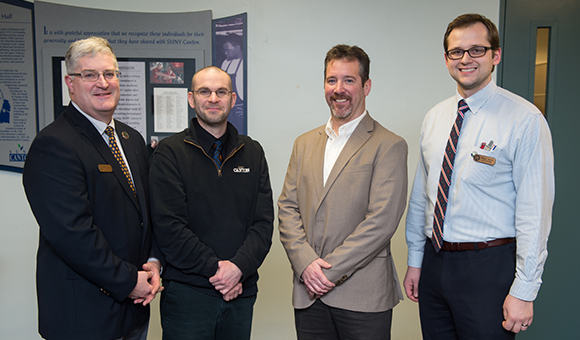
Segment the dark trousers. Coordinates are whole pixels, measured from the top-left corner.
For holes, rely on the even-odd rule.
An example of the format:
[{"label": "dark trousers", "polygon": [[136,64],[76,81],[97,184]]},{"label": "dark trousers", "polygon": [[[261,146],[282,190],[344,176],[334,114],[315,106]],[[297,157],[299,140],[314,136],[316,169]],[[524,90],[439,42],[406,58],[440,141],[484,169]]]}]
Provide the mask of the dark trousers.
[{"label": "dark trousers", "polygon": [[201,292],[188,285],[173,281],[165,281],[160,303],[161,320],[164,340],[239,340],[250,339],[253,310],[253,306],[256,299],[256,295],[248,297],[239,297],[231,301],[227,302],[220,297],[212,296]]},{"label": "dark trousers", "polygon": [[350,311],[332,307],[326,305],[318,299],[307,309],[295,309],[295,320],[298,340],[391,340],[391,335],[392,309],[383,312],[371,313]]},{"label": "dark trousers", "polygon": [[427,239],[419,284],[419,303],[422,331],[424,340],[492,339],[497,340],[515,338],[515,334],[506,330],[502,327],[503,317],[503,304],[515,277],[516,249],[515,241],[509,244],[478,250],[452,252],[448,251],[435,252],[430,240]]}]

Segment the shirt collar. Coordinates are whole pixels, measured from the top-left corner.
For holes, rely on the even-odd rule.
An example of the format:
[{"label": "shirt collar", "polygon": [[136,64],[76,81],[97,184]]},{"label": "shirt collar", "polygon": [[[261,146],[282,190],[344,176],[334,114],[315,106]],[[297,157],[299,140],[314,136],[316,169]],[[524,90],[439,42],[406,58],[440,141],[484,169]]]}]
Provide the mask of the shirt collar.
[{"label": "shirt collar", "polygon": [[216,138],[202,127],[197,120],[197,118],[192,119],[192,120],[197,136],[198,141],[201,145],[203,149],[207,152],[211,149],[216,139],[222,140],[222,144],[226,150],[228,150],[229,134],[229,129],[226,129],[225,133],[219,138]]},{"label": "shirt collar", "polygon": [[71,101],[72,105],[85,117],[89,120],[101,135],[104,134],[106,128],[109,126],[113,127],[114,130],[115,128],[115,122],[112,118],[110,124],[107,124],[90,116],[80,109],[80,107],[75,103]]},{"label": "shirt collar", "polygon": [[341,137],[342,138],[349,138],[352,134],[360,122],[364,117],[367,113],[366,109],[360,116],[353,120],[349,122],[342,125],[339,129],[339,134],[337,135],[333,129],[332,124],[332,115],[329,119],[326,125],[325,130],[326,133],[329,138],[334,139]]},{"label": "shirt collar", "polygon": [[485,86],[485,87],[465,100],[462,96],[456,91],[456,101],[457,103],[460,99],[464,99],[468,104],[470,111],[475,115],[478,111],[497,90],[497,86],[493,79]]}]

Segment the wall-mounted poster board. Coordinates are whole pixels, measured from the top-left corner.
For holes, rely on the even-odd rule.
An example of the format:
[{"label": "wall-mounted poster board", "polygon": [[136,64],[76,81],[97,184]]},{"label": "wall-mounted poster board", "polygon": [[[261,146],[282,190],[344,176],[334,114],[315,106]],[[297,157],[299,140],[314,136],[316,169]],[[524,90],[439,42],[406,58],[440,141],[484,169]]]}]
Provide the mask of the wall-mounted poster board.
[{"label": "wall-mounted poster board", "polygon": [[[186,97],[176,95],[188,91],[193,73],[202,68],[212,64],[212,11],[172,13],[150,13],[103,10],[54,4],[40,1],[35,1],[35,11],[36,53],[39,66],[38,79],[39,126],[44,127],[54,120],[69,103],[68,94],[63,77],[66,71],[63,60],[70,43],[93,35],[103,37],[109,41],[119,61],[121,97],[114,118],[130,125],[141,133],[148,145],[186,128],[188,120],[195,116],[194,110],[189,108]],[[98,18],[98,20],[87,20],[87,18]],[[56,18],[68,18],[63,21]]]},{"label": "wall-mounted poster board", "polygon": [[238,100],[228,119],[243,134],[247,134],[247,57],[246,14],[213,20],[211,11],[168,13],[151,13],[116,11],[70,6],[38,1],[32,3],[20,0],[0,0],[0,170],[22,171],[28,149],[37,132],[49,124],[64,111],[70,100],[64,80],[66,70],[64,56],[71,42],[93,36],[103,37],[109,41],[119,61],[121,97],[113,118],[130,125],[140,132],[147,144],[154,146],[162,139],[186,128],[195,112],[187,103],[187,94],[190,88],[192,76],[201,68],[212,65],[220,67],[230,74]]},{"label": "wall-mounted poster board", "polygon": [[21,172],[25,161],[28,148],[35,136],[37,129],[36,112],[36,100],[33,35],[33,4],[25,1],[0,1],[0,170],[16,171]]},{"label": "wall-mounted poster board", "polygon": [[243,13],[238,15],[224,18],[214,19],[213,24],[214,43],[213,46],[213,65],[219,67],[228,73],[232,79],[233,90],[237,95],[237,99],[234,107],[231,111],[228,119],[238,130],[242,134],[247,134],[247,31],[247,13]]}]

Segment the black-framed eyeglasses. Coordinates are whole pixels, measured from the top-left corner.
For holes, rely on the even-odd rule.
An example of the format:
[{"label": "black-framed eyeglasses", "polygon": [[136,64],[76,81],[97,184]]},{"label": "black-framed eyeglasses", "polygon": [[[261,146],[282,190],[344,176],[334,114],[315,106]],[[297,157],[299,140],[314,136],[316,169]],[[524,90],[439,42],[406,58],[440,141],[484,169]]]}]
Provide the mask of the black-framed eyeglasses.
[{"label": "black-framed eyeglasses", "polygon": [[487,51],[492,49],[492,47],[476,46],[467,50],[459,49],[454,49],[446,51],[446,54],[449,59],[453,60],[457,60],[462,59],[466,51],[468,53],[470,57],[475,58],[481,57],[485,55]]},{"label": "black-framed eyeglasses", "polygon": [[221,88],[215,91],[212,91],[206,88],[201,88],[198,90],[193,92],[198,94],[199,96],[204,97],[210,97],[213,92],[215,92],[217,97],[222,98],[224,98],[234,92],[232,91],[227,90],[229,89]]},{"label": "black-framed eyeglasses", "polygon": [[114,81],[118,79],[122,72],[115,70],[106,70],[102,72],[99,72],[95,70],[84,70],[79,73],[69,73],[70,76],[80,76],[82,81],[89,82],[94,82],[98,80],[101,73],[106,81]]}]

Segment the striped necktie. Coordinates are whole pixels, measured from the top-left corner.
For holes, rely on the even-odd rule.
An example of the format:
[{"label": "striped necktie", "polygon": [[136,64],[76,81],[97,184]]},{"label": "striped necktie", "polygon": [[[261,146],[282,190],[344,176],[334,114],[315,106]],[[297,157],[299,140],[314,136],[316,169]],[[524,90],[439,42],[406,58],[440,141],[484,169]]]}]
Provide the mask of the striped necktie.
[{"label": "striped necktie", "polygon": [[120,166],[135,196],[136,198],[136,193],[135,188],[132,181],[130,173],[127,167],[121,154],[118,146],[116,140],[113,127],[109,126],[105,129],[105,133],[109,136],[109,146],[113,154]]},{"label": "striped necktie", "polygon": [[454,163],[455,156],[457,151],[457,144],[465,113],[470,109],[464,99],[461,99],[458,103],[458,107],[457,116],[449,136],[446,147],[438,184],[437,199],[434,212],[432,244],[435,248],[436,252],[440,251],[443,241],[443,230],[445,215],[447,207],[449,190]]}]

